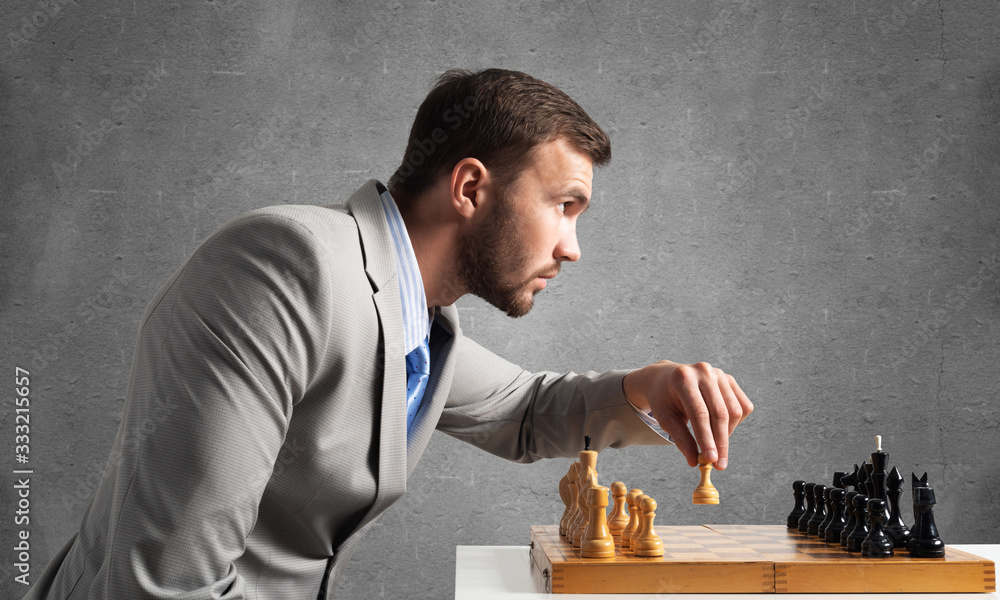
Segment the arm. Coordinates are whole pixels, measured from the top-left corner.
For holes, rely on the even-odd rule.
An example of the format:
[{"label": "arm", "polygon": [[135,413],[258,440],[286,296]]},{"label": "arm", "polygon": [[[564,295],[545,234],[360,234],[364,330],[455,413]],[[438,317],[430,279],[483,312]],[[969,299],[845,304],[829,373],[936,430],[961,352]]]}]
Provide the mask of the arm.
[{"label": "arm", "polygon": [[291,220],[273,216],[253,216],[227,226],[204,243],[151,304],[141,326],[130,382],[104,564],[109,597],[139,599],[168,598],[242,600],[244,583],[233,562],[244,552],[245,540],[256,522],[258,507],[285,436],[294,407],[318,369],[328,342],[331,293],[329,272],[319,265],[325,256],[310,232]]},{"label": "arm", "polygon": [[584,435],[591,435],[593,449],[634,445],[665,445],[671,443],[643,422],[624,394],[623,379],[628,371],[619,371],[559,374],[549,372],[531,373],[497,356],[467,338],[459,336],[455,350],[456,364],[449,398],[438,424],[438,429],[501,457],[518,462],[531,462],[541,458],[572,457],[581,449]]}]

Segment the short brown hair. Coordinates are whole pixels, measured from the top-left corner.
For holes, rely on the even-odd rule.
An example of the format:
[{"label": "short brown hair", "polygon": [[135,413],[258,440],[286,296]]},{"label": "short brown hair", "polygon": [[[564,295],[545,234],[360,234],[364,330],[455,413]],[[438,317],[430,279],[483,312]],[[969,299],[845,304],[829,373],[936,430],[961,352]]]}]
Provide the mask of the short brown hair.
[{"label": "short brown hair", "polygon": [[471,157],[480,160],[499,181],[511,183],[527,165],[536,146],[562,136],[576,149],[590,158],[594,166],[602,166],[611,159],[610,141],[605,133],[574,100],[564,92],[547,83],[520,72],[500,69],[488,69],[476,72],[453,69],[442,74],[419,108],[412,127],[402,162],[387,184],[390,189],[399,188],[413,197],[420,195],[443,175],[448,174],[461,159]]}]

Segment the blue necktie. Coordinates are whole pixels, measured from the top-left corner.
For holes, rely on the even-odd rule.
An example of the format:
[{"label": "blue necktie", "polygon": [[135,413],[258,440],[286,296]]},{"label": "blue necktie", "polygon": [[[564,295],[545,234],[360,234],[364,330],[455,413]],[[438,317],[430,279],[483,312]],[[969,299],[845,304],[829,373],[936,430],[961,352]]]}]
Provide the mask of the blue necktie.
[{"label": "blue necktie", "polygon": [[408,433],[420,405],[429,377],[429,342],[426,336],[419,346],[406,355],[407,381],[407,431]]}]

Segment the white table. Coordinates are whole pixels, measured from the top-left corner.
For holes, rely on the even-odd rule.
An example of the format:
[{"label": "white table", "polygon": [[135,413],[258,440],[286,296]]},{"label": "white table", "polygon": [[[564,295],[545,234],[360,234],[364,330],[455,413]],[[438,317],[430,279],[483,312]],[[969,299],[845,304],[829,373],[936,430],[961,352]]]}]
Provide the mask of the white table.
[{"label": "white table", "polygon": [[[926,594],[655,594],[586,594],[560,595],[542,594],[535,586],[530,573],[529,548],[525,546],[457,546],[455,600],[553,600],[560,597],[570,597],[574,600],[636,600],[653,599],[730,600],[766,596],[779,600],[820,600],[837,598],[851,600],[869,600],[889,598],[893,600],[915,599],[922,600],[1000,600],[998,593]],[[980,545],[956,545],[950,546],[986,558],[1000,565],[1000,544]]]}]

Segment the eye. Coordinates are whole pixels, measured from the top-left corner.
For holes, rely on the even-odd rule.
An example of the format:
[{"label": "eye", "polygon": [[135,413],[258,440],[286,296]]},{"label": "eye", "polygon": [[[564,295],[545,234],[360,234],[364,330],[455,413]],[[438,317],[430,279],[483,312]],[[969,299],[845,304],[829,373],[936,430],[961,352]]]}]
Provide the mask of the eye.
[{"label": "eye", "polygon": [[567,202],[562,202],[557,205],[560,212],[565,213],[567,206],[571,203]]}]

